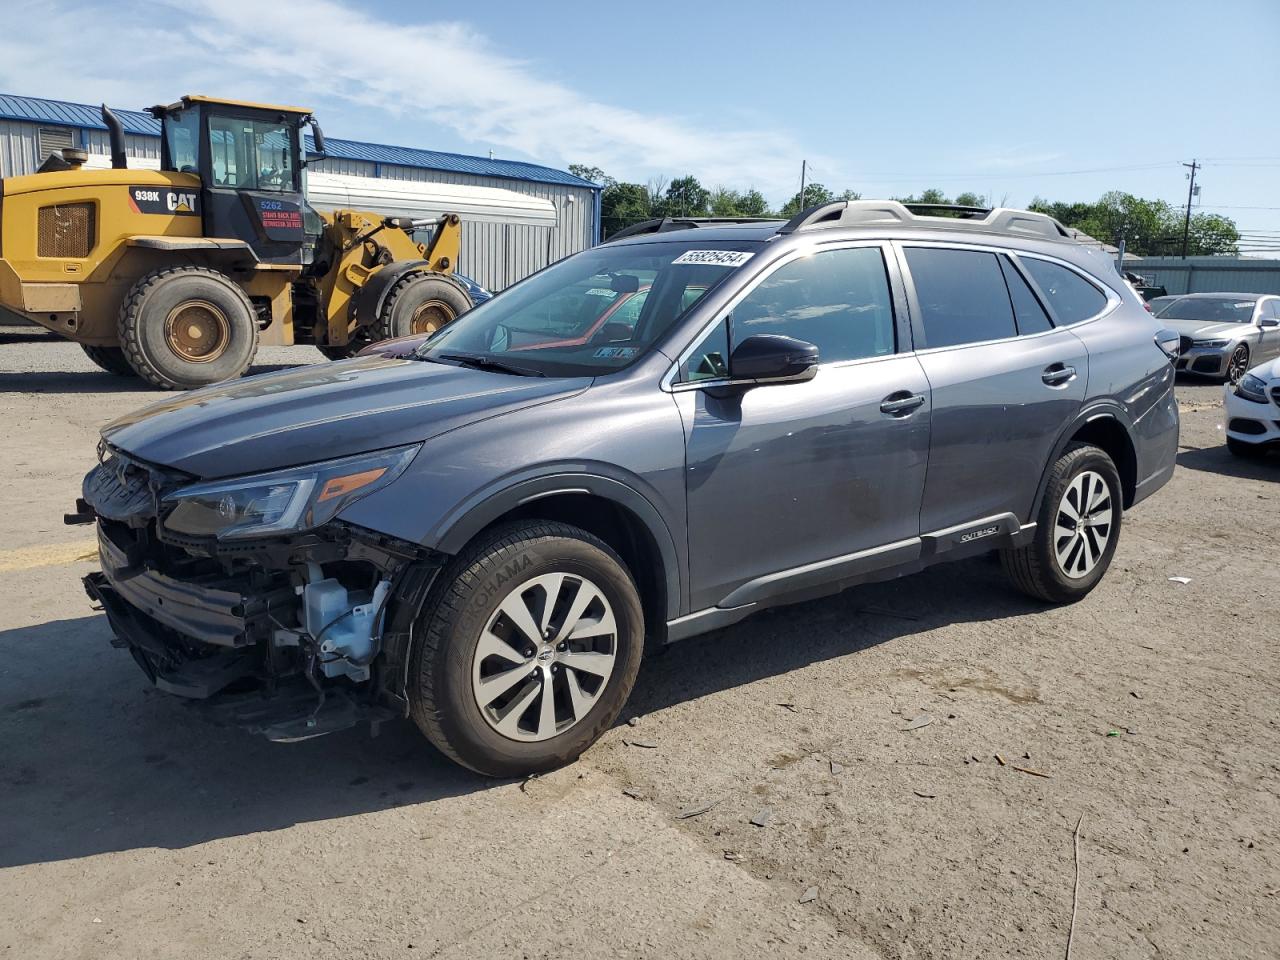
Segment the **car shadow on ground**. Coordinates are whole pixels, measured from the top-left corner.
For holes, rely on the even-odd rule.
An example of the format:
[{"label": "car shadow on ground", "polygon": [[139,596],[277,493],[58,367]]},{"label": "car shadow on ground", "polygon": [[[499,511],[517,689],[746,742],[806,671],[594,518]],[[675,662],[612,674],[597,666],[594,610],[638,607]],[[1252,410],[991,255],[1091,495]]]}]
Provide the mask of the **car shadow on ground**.
[{"label": "car shadow on ground", "polygon": [[[363,727],[295,744],[275,744],[236,729],[213,725],[202,710],[150,688],[125,652],[111,648],[105,618],[95,615],[0,632],[0,654],[8,666],[0,680],[0,822],[18,829],[0,830],[0,868],[148,847],[180,848],[226,837],[283,829],[297,823],[329,820],[477,793],[499,784],[459,768],[429,746],[408,721],[387,724],[375,739]],[[646,662],[623,718],[647,713],[859,651],[943,624],[1028,615],[1042,608],[1010,590],[997,565],[979,558],[900,580],[855,588],[838,596],[772,610],[723,631],[660,649]]]},{"label": "car shadow on ground", "polygon": [[1245,479],[1280,481],[1280,451],[1260,451],[1249,458],[1232,454],[1224,445],[1202,448],[1183,448],[1177,454],[1177,465],[1188,469]]},{"label": "car shadow on ground", "polygon": [[[169,391],[151,388],[141,378],[120,376],[102,371],[16,371],[0,369],[0,392],[56,394],[139,393],[159,399],[175,395]],[[273,372],[311,365],[307,363],[258,364],[249,369],[248,376]],[[0,354],[0,368],[4,357]]]}]

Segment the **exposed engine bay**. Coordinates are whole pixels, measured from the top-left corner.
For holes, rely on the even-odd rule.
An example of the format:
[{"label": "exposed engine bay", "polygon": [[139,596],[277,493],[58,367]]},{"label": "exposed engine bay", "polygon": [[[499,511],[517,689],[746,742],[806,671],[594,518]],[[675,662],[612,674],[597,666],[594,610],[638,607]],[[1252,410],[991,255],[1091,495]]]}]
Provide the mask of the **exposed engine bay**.
[{"label": "exposed engine bay", "polygon": [[96,523],[102,570],[84,578],[86,590],[105,610],[119,646],[127,648],[152,683],[169,693],[212,705],[228,720],[277,740],[303,739],[368,721],[375,722],[407,713],[405,690],[409,630],[441,559],[420,547],[335,520],[303,533],[239,542],[178,535],[162,523],[166,493],[191,484],[195,478],[146,464],[104,445],[99,466],[87,476],[76,513],[67,515],[67,523]]}]

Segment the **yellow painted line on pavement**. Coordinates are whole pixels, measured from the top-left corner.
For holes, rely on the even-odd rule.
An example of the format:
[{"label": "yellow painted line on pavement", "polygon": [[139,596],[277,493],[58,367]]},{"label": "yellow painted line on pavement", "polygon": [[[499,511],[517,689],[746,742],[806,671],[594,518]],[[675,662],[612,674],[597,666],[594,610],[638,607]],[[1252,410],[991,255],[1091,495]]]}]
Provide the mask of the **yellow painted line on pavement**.
[{"label": "yellow painted line on pavement", "polygon": [[0,573],[19,571],[42,567],[97,560],[98,556],[96,540],[83,540],[78,542],[47,545],[40,545],[0,552]]}]

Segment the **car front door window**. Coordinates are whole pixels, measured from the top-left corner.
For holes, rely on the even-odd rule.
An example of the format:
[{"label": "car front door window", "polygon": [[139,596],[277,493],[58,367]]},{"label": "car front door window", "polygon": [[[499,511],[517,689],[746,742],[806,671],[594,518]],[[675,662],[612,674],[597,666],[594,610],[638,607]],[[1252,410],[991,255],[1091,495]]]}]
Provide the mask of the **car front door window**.
[{"label": "car front door window", "polygon": [[734,308],[730,320],[732,347],[756,334],[785,335],[817,346],[822,364],[888,355],[895,351],[894,320],[889,287],[882,253],[878,247],[855,247],[820,252],[786,263],[765,279]]}]

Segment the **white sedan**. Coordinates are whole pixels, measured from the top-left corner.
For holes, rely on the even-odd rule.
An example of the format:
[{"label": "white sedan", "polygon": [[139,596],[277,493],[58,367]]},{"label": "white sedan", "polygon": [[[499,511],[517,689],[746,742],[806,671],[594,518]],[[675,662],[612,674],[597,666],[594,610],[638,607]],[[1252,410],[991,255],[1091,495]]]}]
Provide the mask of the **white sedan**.
[{"label": "white sedan", "polygon": [[1227,385],[1224,390],[1225,425],[1228,449],[1237,456],[1255,456],[1267,449],[1280,449],[1280,358],[1259,365],[1250,370],[1233,385]]}]

